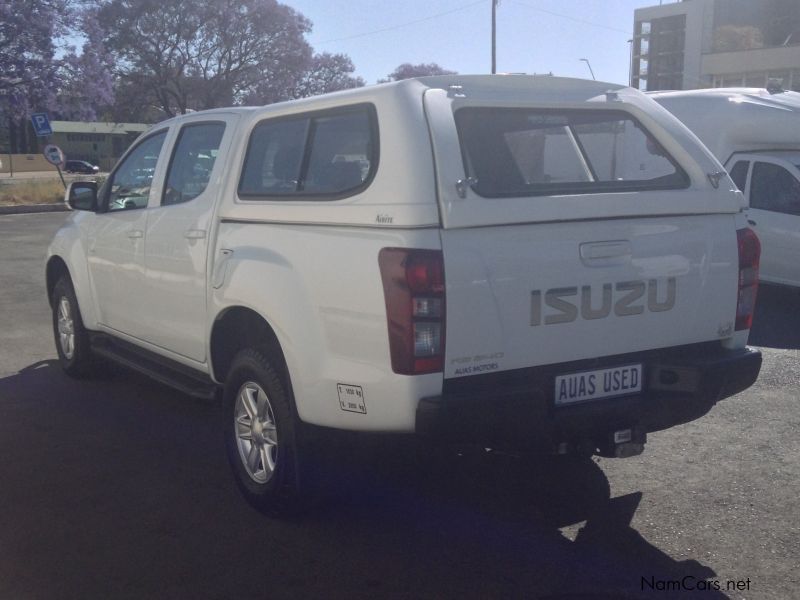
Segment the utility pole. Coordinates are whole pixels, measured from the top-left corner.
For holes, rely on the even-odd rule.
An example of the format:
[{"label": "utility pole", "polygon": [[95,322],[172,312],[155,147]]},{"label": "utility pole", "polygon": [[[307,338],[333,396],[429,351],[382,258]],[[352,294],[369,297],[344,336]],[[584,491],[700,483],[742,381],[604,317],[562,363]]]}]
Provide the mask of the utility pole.
[{"label": "utility pole", "polygon": [[492,12],[491,17],[492,21],[491,30],[491,73],[494,74],[496,73],[496,14],[497,0],[492,0]]}]

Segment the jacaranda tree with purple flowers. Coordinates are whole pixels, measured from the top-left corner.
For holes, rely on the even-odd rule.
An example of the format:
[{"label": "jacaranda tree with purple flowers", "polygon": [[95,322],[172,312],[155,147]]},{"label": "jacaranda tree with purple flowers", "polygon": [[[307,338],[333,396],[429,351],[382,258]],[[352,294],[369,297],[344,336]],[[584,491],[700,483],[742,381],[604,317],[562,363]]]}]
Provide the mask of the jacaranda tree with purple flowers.
[{"label": "jacaranda tree with purple flowers", "polygon": [[311,21],[292,8],[274,0],[91,0],[98,8],[99,22],[106,32],[106,44],[114,53],[120,94],[117,109],[128,107],[124,116],[156,112],[160,117],[171,116],[189,111],[240,104],[264,104],[311,94],[364,85],[364,81],[352,75],[354,68],[349,58],[343,55],[315,54],[305,37],[311,31]]},{"label": "jacaranda tree with purple flowers", "polygon": [[[75,0],[0,0],[0,118],[0,129],[7,133],[7,141],[13,151],[35,151],[35,144],[27,124],[30,114],[41,111],[56,117],[72,119],[95,119],[98,110],[108,107],[113,102],[110,57],[102,47],[103,35],[100,31],[92,10]],[[81,38],[85,40],[81,52],[66,45],[66,40]]]},{"label": "jacaranda tree with purple flowers", "polygon": [[92,8],[85,8],[76,14],[80,24],[80,31],[85,41],[79,54],[72,46],[61,62],[61,71],[62,79],[57,101],[57,109],[61,117],[70,120],[93,121],[109,110],[114,102],[114,84],[112,76],[114,61],[110,52],[106,50],[103,39],[105,35],[98,22],[96,11]]}]

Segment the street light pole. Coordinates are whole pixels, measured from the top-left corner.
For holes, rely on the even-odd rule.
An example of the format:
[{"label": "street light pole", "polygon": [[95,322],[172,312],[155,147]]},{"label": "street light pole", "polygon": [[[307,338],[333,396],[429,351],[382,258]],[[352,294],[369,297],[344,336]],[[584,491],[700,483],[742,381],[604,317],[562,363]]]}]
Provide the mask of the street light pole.
[{"label": "street light pole", "polygon": [[584,58],[579,59],[579,60],[586,63],[589,69],[592,76],[593,80],[596,80],[593,70],[588,59]]},{"label": "street light pole", "polygon": [[491,43],[492,47],[491,50],[492,54],[491,61],[491,73],[494,74],[496,73],[496,10],[499,0],[492,0],[492,14],[491,16],[492,20]]}]

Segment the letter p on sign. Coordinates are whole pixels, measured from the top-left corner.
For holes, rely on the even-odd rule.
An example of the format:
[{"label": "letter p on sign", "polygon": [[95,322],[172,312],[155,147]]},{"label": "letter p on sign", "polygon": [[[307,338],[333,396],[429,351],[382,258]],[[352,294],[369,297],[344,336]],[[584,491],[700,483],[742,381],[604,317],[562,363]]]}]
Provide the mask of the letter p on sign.
[{"label": "letter p on sign", "polygon": [[38,113],[31,115],[31,120],[35,134],[39,137],[52,135],[52,129],[50,125],[48,115],[45,113]]}]

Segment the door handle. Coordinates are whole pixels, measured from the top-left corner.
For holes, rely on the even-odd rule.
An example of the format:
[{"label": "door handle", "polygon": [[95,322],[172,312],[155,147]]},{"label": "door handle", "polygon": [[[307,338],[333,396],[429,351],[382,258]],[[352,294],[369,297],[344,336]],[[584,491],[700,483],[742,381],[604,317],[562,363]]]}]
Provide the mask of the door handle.
[{"label": "door handle", "polygon": [[754,220],[748,219],[748,223],[752,226],[756,226],[757,224]]},{"label": "door handle", "polygon": [[607,267],[623,265],[629,263],[632,257],[632,247],[630,241],[626,240],[611,240],[609,241],[588,242],[579,244],[579,255],[584,265],[591,267]]},{"label": "door handle", "polygon": [[127,237],[131,239],[143,238],[143,232],[142,230],[132,229],[134,230],[129,230],[127,233]]},{"label": "door handle", "polygon": [[189,229],[184,233],[184,237],[191,240],[194,239],[204,239],[206,236],[206,231],[199,229]]}]

